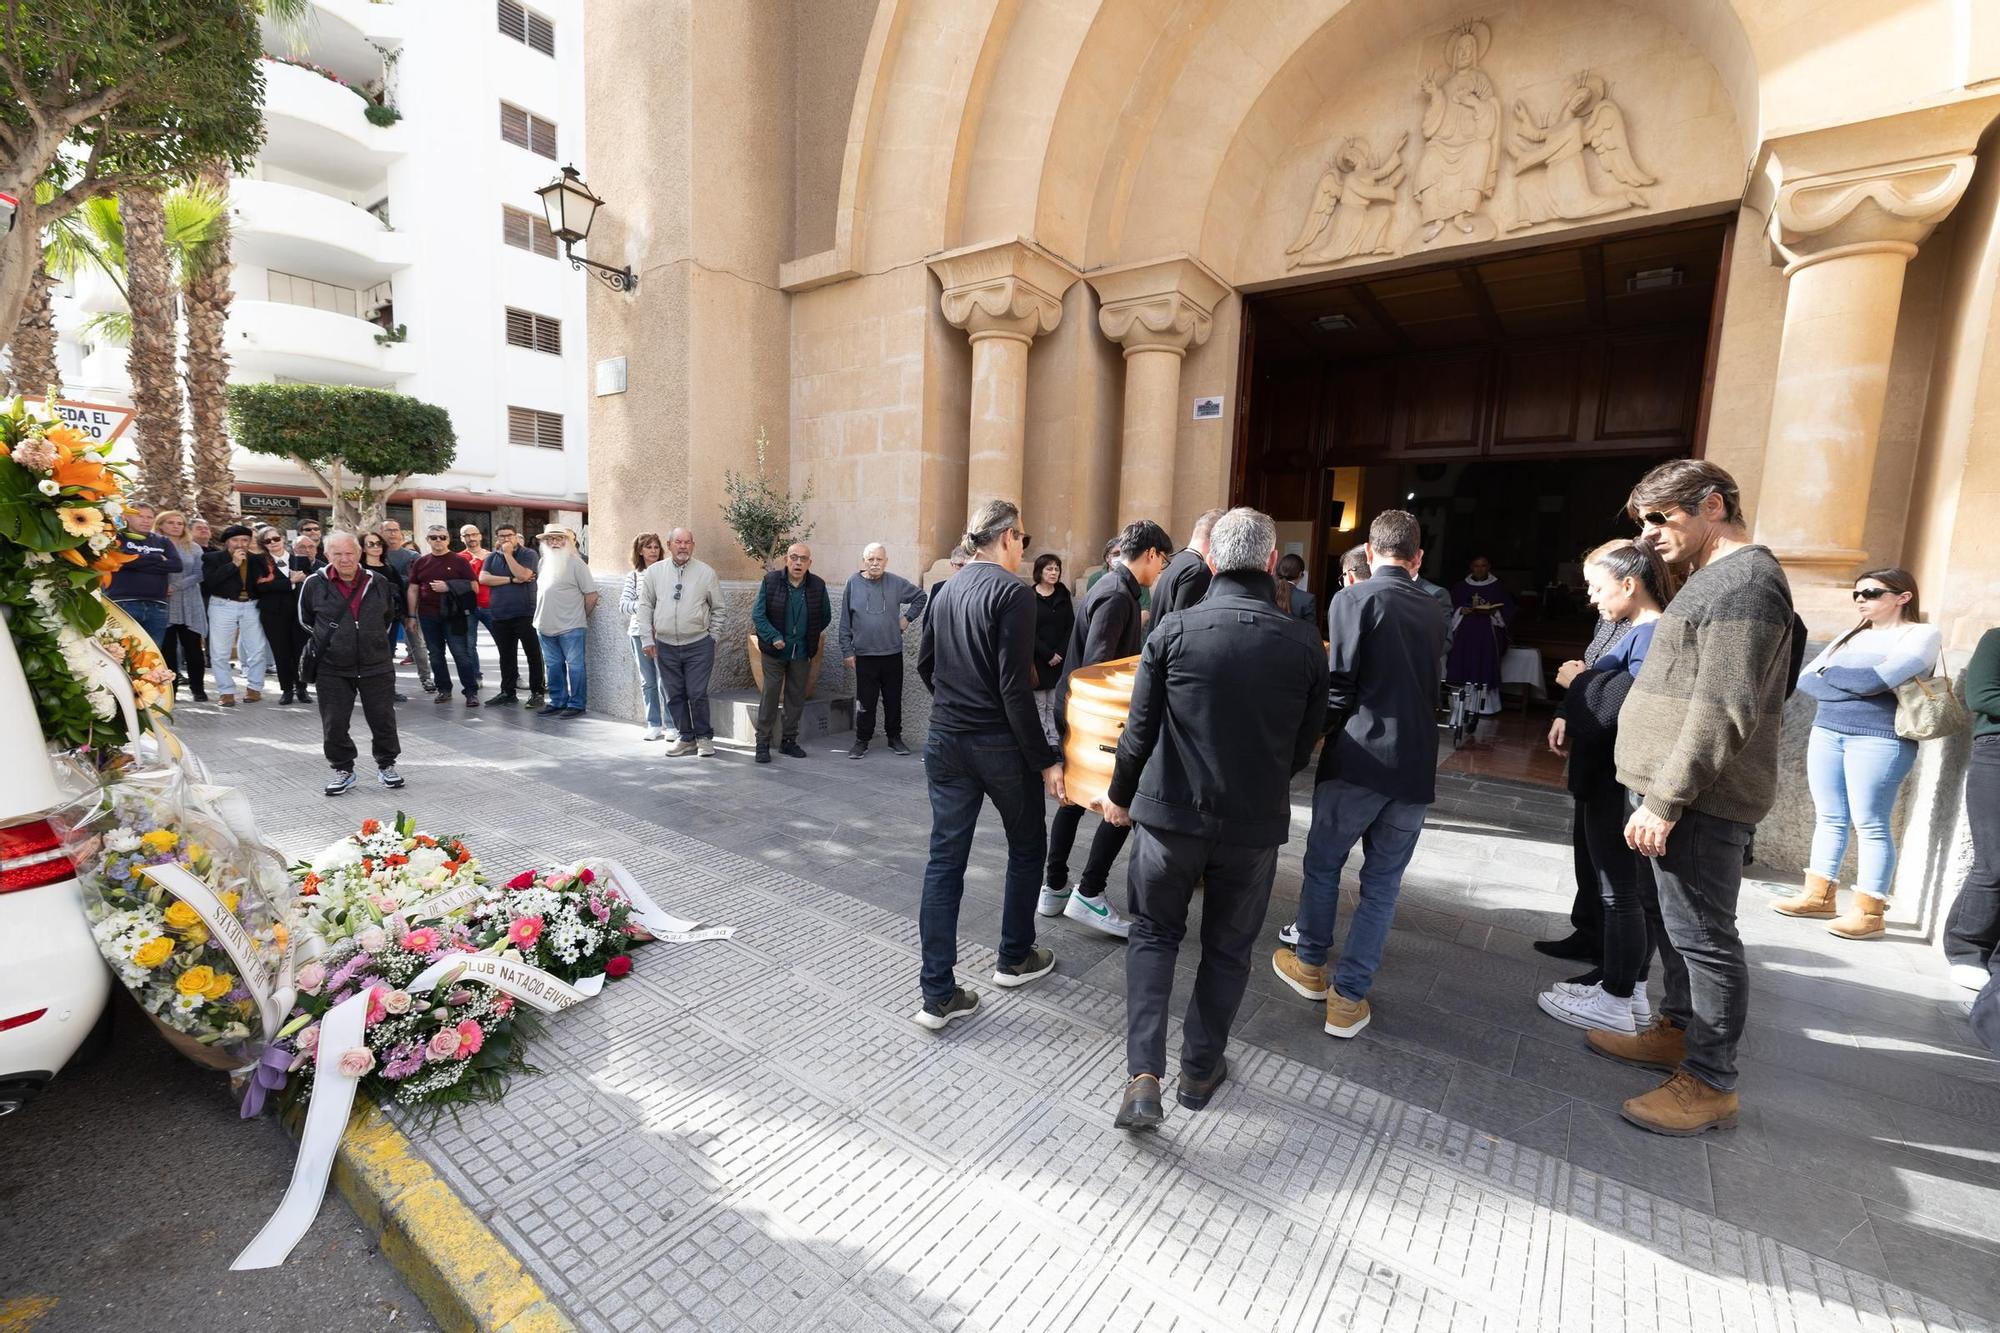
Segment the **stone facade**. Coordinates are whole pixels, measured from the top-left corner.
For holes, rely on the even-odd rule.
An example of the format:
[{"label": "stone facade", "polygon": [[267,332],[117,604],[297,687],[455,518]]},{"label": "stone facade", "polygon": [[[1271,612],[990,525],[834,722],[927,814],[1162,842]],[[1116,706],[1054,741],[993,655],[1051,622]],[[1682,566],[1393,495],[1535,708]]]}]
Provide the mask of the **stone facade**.
[{"label": "stone facade", "polygon": [[[1144,512],[1178,532],[1242,485],[1231,469],[1245,394],[1244,297],[1352,273],[1392,273],[1704,217],[1736,220],[1705,393],[1704,452],[1739,477],[1757,536],[1780,552],[1816,636],[1842,629],[1847,581],[1864,563],[1909,565],[1954,655],[2000,614],[1999,467],[2000,344],[1989,338],[2000,257],[2000,175],[1986,163],[2000,106],[2000,8],[1941,0],[1830,7],[1818,0],[1507,0],[1472,14],[1454,0],[1277,0],[1182,7],[1153,0],[867,0],[725,6],[604,0],[589,24],[591,182],[608,200],[594,254],[642,273],[635,297],[592,292],[592,357],[627,356],[631,388],[593,406],[593,528],[617,550],[637,528],[689,523],[716,560],[721,473],[747,466],[758,427],[769,430],[785,484],[811,487],[822,567],[844,568],[866,540],[887,541],[902,573],[927,569],[955,542],[969,505],[1001,490],[1023,499],[1027,528],[1081,572],[1116,523]],[[1910,795],[1912,863],[1943,882],[1960,759],[1933,745]],[[1779,815],[1760,846],[1795,864],[1803,843]],[[1194,399],[1220,396],[1222,411],[1197,418]],[[756,571],[725,554],[726,577]]]}]

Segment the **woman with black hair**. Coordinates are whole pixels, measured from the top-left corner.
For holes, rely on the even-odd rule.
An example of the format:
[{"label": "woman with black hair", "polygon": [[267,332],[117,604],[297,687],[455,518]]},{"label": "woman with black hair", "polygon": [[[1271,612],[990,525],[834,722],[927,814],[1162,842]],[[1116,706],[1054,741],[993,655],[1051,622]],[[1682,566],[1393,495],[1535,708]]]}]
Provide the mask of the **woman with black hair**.
[{"label": "woman with black hair", "polygon": [[1063,658],[1074,623],[1074,601],[1063,579],[1063,562],[1057,554],[1045,553],[1034,561],[1032,586],[1036,595],[1034,696],[1042,727],[1051,745],[1060,746],[1055,719],[1056,691],[1060,680]]}]

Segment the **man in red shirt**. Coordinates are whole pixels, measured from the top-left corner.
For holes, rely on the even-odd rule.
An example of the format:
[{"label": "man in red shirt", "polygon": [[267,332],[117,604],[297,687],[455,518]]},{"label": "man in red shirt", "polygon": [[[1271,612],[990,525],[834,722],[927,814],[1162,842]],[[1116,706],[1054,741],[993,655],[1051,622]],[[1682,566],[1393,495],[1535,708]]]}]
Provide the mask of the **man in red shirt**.
[{"label": "man in red shirt", "polygon": [[456,668],[467,708],[478,707],[479,672],[470,637],[476,609],[477,569],[463,553],[450,551],[450,529],[440,525],[431,527],[426,534],[427,551],[412,564],[408,593],[410,609],[418,618],[430,658],[439,704],[451,700],[450,677],[446,663],[447,646]]}]

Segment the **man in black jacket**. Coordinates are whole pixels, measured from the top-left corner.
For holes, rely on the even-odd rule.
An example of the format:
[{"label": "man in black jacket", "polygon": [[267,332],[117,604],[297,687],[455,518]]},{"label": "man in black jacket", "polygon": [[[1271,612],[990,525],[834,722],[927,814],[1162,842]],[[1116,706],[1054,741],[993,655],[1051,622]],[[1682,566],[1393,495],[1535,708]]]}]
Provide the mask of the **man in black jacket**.
[{"label": "man in black jacket", "polygon": [[1207,594],[1212,576],[1208,558],[1213,525],[1223,516],[1223,509],[1211,509],[1200,515],[1195,523],[1187,546],[1173,555],[1151,589],[1150,617],[1146,633],[1150,634],[1167,614],[1195,605]]},{"label": "man in black jacket", "polygon": [[[1435,795],[1436,705],[1446,621],[1439,605],[1413,583],[1422,559],[1418,521],[1407,511],[1389,509],[1374,519],[1369,532],[1370,577],[1333,597],[1329,611],[1329,734],[1316,777],[1312,826],[1305,854],[1296,950],[1282,947],[1273,958],[1274,970],[1300,995],[1325,1002],[1325,1032],[1353,1038],[1370,1022],[1367,995],[1387,941],[1402,878]],[[1365,839],[1359,900],[1334,984],[1329,989],[1326,958],[1334,929],[1342,868],[1353,845]]]},{"label": "man in black jacket", "polygon": [[955,983],[956,933],[967,863],[981,805],[990,798],[1003,821],[1009,848],[994,985],[1018,988],[1054,969],[1053,951],[1035,944],[1034,891],[1045,845],[1042,794],[1064,798],[1062,759],[1043,734],[1033,695],[1034,594],[1015,573],[1029,541],[1014,503],[991,499],[972,514],[964,539],[972,558],[930,598],[921,634],[917,673],[934,698],[924,759],[933,823],[919,915],[923,1001],[914,1021],[935,1031],[976,1010],[977,997]]},{"label": "man in black jacket", "polygon": [[395,688],[391,630],[403,612],[389,583],[362,566],[358,539],[338,530],[325,539],[328,567],[314,571],[299,588],[298,620],[310,640],[308,651],[316,661],[324,755],[334,772],[324,787],[326,796],[340,796],[354,785],[353,767],[357,752],[349,731],[354,699],[360,697],[380,782],[386,788],[401,788],[405,782],[394,767],[400,751],[394,708]]},{"label": "man in black jacket", "polygon": [[1198,884],[1204,885],[1201,956],[1185,1021],[1178,1098],[1190,1110],[1203,1108],[1226,1076],[1225,1046],[1248,976],[1256,936],[1264,921],[1280,846],[1289,838],[1289,779],[1306,765],[1325,723],[1328,671],[1315,627],[1276,609],[1276,529],[1270,517],[1242,507],[1215,521],[1207,559],[1215,575],[1204,600],[1156,623],[1142,655],[1109,789],[1098,805],[1109,827],[1138,826],[1128,881],[1133,920],[1127,966],[1129,1083],[1115,1124],[1128,1129],[1150,1129],[1160,1122],[1168,1004],[1190,900]]},{"label": "man in black jacket", "polygon": [[[1139,602],[1140,589],[1154,587],[1172,555],[1170,539],[1159,523],[1139,519],[1122,530],[1109,572],[1090,589],[1077,611],[1056,694],[1056,714],[1059,734],[1066,734],[1066,693],[1068,678],[1077,668],[1137,655],[1145,638]],[[1048,858],[1036,911],[1044,917],[1066,916],[1113,938],[1126,939],[1130,925],[1111,905],[1105,892],[1112,865],[1126,841],[1128,829],[1107,823],[1099,824],[1075,894],[1070,891],[1067,864],[1085,808],[1063,803],[1053,817],[1048,838]]]},{"label": "man in black jacket", "polygon": [[785,565],[766,574],[752,608],[763,668],[763,683],[756,727],[755,763],[771,763],[771,744],[782,714],[781,752],[796,759],[808,757],[797,739],[803,713],[810,663],[823,634],[833,621],[830,600],[824,580],[810,571],[812,552],[804,542],[794,542],[788,549]]}]

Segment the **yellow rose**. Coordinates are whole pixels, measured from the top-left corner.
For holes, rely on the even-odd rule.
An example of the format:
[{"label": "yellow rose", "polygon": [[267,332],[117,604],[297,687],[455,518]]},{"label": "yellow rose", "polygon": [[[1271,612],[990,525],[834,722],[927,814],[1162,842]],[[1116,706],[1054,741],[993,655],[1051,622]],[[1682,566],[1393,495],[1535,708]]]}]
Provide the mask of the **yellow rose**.
[{"label": "yellow rose", "polygon": [[220,895],[220,901],[225,909],[233,913],[237,909],[240,899],[239,894],[234,891],[226,891]]},{"label": "yellow rose", "polygon": [[210,940],[210,933],[207,927],[202,925],[197,925],[182,932],[183,942],[191,946],[199,946],[204,945]]},{"label": "yellow rose", "polygon": [[179,835],[171,829],[157,829],[142,835],[141,842],[147,849],[157,852],[170,851],[179,844]]},{"label": "yellow rose", "polygon": [[235,978],[229,974],[216,974],[213,981],[202,992],[206,999],[212,1001],[222,1000],[235,986]]},{"label": "yellow rose", "polygon": [[217,978],[212,968],[203,965],[191,968],[181,974],[176,981],[176,990],[183,995],[205,995]]},{"label": "yellow rose", "polygon": [[166,923],[171,929],[186,930],[200,925],[201,919],[198,913],[190,906],[184,902],[177,900],[165,910],[164,918]]},{"label": "yellow rose", "polygon": [[173,942],[165,937],[156,937],[139,948],[134,955],[134,962],[141,967],[149,969],[157,967],[171,956],[173,951]]}]

